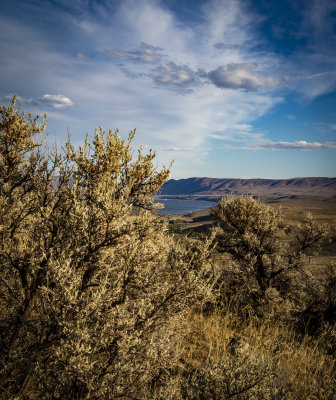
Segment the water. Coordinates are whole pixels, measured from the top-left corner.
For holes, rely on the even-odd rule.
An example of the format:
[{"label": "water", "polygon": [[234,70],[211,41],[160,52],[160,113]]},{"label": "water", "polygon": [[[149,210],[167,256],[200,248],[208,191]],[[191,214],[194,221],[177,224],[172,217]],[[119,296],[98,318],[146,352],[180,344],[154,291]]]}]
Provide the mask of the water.
[{"label": "water", "polygon": [[201,210],[211,207],[216,206],[217,202],[201,200],[191,200],[173,199],[169,199],[159,198],[154,202],[163,203],[165,208],[158,210],[158,214],[169,214],[167,215],[176,214],[183,214]]}]

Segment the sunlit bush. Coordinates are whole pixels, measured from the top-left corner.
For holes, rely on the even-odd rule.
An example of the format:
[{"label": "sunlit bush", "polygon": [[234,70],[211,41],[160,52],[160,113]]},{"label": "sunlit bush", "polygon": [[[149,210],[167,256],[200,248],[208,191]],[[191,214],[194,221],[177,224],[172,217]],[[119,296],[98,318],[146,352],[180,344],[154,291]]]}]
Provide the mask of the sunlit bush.
[{"label": "sunlit bush", "polygon": [[0,108],[0,399],[157,399],[327,399],[332,398],[336,374],[333,353],[335,349],[335,269],[329,268],[323,279],[303,269],[305,256],[318,251],[328,229],[308,215],[304,224],[293,232],[289,242],[283,218],[278,211],[249,197],[229,197],[222,199],[213,213],[218,222],[218,228],[209,236],[191,237],[175,233],[181,229],[181,221],[170,224],[155,213],[154,195],[168,178],[169,167],[157,172],[153,165],[155,153],[142,154],[141,148],[135,156],[131,149],[134,131],[124,141],[117,132],[96,130],[92,140],[87,136],[84,145],[76,150],[69,141],[62,151],[50,151],[43,145],[46,120],[24,115],[15,109],[15,96],[10,107]]},{"label": "sunlit bush", "polygon": [[154,153],[132,155],[131,147],[134,132],[125,140],[110,131],[96,130],[92,143],[87,136],[84,146],[76,150],[68,142],[64,152],[49,153],[42,145],[41,139],[46,123],[38,118],[25,120],[15,107],[15,97],[10,107],[1,107],[0,142],[0,309],[0,388],[1,398],[99,399],[134,396],[141,392],[173,356],[174,336],[178,337],[176,326],[188,306],[202,300],[209,292],[205,283],[203,268],[206,262],[208,244],[193,245],[193,251],[167,237],[167,223],[150,212],[156,208],[152,197],[168,177],[169,168],[158,172],[153,166]]}]

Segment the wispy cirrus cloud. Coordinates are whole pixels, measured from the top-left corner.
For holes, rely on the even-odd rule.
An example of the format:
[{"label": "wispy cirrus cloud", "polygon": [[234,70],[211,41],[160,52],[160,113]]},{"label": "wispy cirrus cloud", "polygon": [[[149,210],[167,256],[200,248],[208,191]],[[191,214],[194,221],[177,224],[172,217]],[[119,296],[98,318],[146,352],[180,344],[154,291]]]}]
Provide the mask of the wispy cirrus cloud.
[{"label": "wispy cirrus cloud", "polygon": [[134,50],[107,50],[104,52],[106,56],[110,57],[114,59],[120,59],[125,61],[136,62],[149,63],[151,64],[160,62],[162,58],[162,48],[155,46],[153,46],[143,42],[141,42],[139,47]]},{"label": "wispy cirrus cloud", "polygon": [[321,95],[334,92],[336,89],[336,54],[334,50],[336,47],[336,36],[334,30],[336,22],[336,2],[328,0],[308,0],[300,10],[301,17],[300,23],[297,27],[296,40],[304,40],[307,45],[303,48],[299,47],[291,54],[286,63],[294,78],[290,87],[300,94],[305,101],[310,102]]},{"label": "wispy cirrus cloud", "polygon": [[315,122],[311,123],[306,123],[305,126],[307,126],[315,128],[317,132],[323,133],[336,132],[336,123],[318,122]]},{"label": "wispy cirrus cloud", "polygon": [[[302,149],[333,148],[334,136],[316,137],[304,127],[295,135],[308,141],[293,141],[286,131],[282,134],[277,124],[277,106],[294,93],[295,99],[302,97],[313,99],[321,94],[330,92],[334,86],[334,59],[327,54],[327,48],[333,39],[329,38],[322,57],[317,45],[311,44],[312,52],[293,52],[284,56],[274,50],[272,44],[267,48],[261,30],[264,17],[256,15],[250,2],[242,0],[207,0],[195,3],[197,21],[181,18],[176,12],[180,5],[160,0],[134,0],[90,2],[57,0],[61,7],[54,7],[54,3],[35,0],[22,6],[20,17],[14,11],[10,17],[4,13],[0,17],[0,31],[5,39],[1,43],[0,76],[6,77],[2,82],[1,93],[18,92],[32,111],[51,111],[49,127],[62,137],[69,126],[80,144],[82,132],[90,131],[98,124],[108,128],[118,127],[123,134],[137,126],[136,145],[143,144],[160,150],[158,157],[167,164],[173,156],[182,176],[199,167],[207,151],[213,150],[215,144],[231,143],[241,149],[297,150]],[[304,36],[314,24],[320,26],[321,38],[316,37],[315,44],[327,33],[322,26],[326,11],[315,21],[310,20],[309,14],[313,0],[305,3],[307,23],[298,35]],[[266,116],[272,109],[275,129],[261,123],[258,128],[258,118]],[[300,115],[295,108],[286,109],[284,118],[291,113],[297,115],[296,128],[301,124]],[[11,10],[20,0],[11,0]],[[14,37],[25,37],[25,42],[16,41]],[[327,10],[326,1],[321,0],[322,6]],[[38,14],[41,24],[34,24]],[[30,9],[30,21],[25,19]]]},{"label": "wispy cirrus cloud", "polygon": [[[292,75],[289,79],[291,82],[289,86],[293,90],[300,94],[302,98],[305,102],[310,102],[319,96],[325,94],[334,92],[336,89],[336,59],[335,57],[334,66],[335,70],[331,70],[322,72],[314,73],[310,73],[310,71],[307,71],[307,66],[305,65],[302,67],[300,73]],[[307,63],[313,65],[317,63],[316,59],[321,57],[315,54],[306,55]]]},{"label": "wispy cirrus cloud", "polygon": [[313,52],[317,52],[321,55],[326,54],[330,55],[330,45],[335,44],[335,39],[333,30],[336,19],[335,10],[336,12],[336,5],[335,1],[325,0],[309,0],[307,7],[302,8],[302,20],[298,34],[303,37],[308,41],[308,45]]},{"label": "wispy cirrus cloud", "polygon": [[[16,95],[16,101],[21,104],[29,104],[33,105],[36,104],[36,101],[31,98],[26,98],[22,96]],[[14,96],[14,93],[10,93],[6,95],[4,95],[3,94],[2,99],[7,102],[12,100]]]},{"label": "wispy cirrus cloud", "polygon": [[84,54],[86,53],[80,52],[78,52],[74,54],[73,57],[79,59],[85,59],[88,57]]},{"label": "wispy cirrus cloud", "polygon": [[233,44],[222,42],[217,42],[213,44],[213,47],[219,50],[238,50],[242,48],[242,46],[241,45]]},{"label": "wispy cirrus cloud", "polygon": [[275,142],[253,143],[249,144],[248,149],[260,149],[283,150],[305,150],[326,149],[336,149],[336,142],[326,142],[324,143],[316,142],[298,141],[290,142],[279,142]]},{"label": "wispy cirrus cloud", "polygon": [[195,147],[181,147],[171,146],[173,147],[162,148],[161,151],[172,152],[187,152],[194,151],[195,149]]}]

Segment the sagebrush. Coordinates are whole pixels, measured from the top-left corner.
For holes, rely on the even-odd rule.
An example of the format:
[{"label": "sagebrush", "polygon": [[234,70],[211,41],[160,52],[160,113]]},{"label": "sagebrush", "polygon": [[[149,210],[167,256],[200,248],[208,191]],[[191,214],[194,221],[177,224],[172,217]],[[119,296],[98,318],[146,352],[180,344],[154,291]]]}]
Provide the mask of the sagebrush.
[{"label": "sagebrush", "polygon": [[50,151],[44,144],[46,119],[20,113],[14,97],[10,107],[0,107],[0,399],[225,399],[332,398],[335,372],[333,357],[335,349],[335,272],[331,265],[323,281],[312,274],[303,281],[305,253],[319,249],[328,229],[309,216],[302,227],[298,227],[293,241],[285,245],[281,238],[287,233],[282,215],[250,197],[223,199],[214,212],[220,226],[205,239],[189,238],[154,212],[158,207],[153,198],[169,175],[169,167],[158,171],[153,164],[155,153],[143,154],[141,148],[136,155],[131,148],[134,131],[124,141],[117,132],[96,129],[92,139],[87,135],[84,145],[76,150],[69,140],[63,149]]}]

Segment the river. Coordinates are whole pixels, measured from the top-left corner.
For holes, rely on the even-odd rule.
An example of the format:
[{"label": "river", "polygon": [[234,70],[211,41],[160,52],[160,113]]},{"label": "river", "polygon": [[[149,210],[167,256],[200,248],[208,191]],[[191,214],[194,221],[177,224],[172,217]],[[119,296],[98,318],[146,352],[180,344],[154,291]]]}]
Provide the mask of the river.
[{"label": "river", "polygon": [[157,198],[154,202],[164,204],[164,208],[159,210],[158,209],[158,213],[162,215],[169,214],[167,215],[178,214],[182,214],[189,213],[200,210],[215,206],[217,202],[201,200],[195,200],[173,199]]}]

